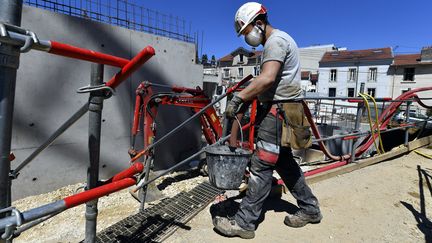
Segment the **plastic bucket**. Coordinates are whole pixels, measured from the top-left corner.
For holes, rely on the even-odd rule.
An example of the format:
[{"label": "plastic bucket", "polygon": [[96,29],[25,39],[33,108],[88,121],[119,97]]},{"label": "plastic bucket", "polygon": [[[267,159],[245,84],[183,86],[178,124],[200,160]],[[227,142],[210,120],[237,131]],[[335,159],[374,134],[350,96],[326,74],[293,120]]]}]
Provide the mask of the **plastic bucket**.
[{"label": "plastic bucket", "polygon": [[236,148],[235,151],[231,151],[227,145],[218,145],[216,146],[211,146],[205,149],[206,155],[206,160],[207,164],[210,183],[216,187],[221,189],[230,190],[234,190],[238,189],[241,184],[244,174],[247,165],[250,160],[252,152],[248,150],[240,148]]}]

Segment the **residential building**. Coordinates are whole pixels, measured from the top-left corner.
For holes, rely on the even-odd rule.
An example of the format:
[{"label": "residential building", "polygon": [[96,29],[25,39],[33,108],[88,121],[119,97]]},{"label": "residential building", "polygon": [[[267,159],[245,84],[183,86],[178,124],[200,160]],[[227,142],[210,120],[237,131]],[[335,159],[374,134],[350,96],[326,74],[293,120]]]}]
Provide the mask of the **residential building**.
[{"label": "residential building", "polygon": [[254,50],[250,51],[242,47],[240,47],[235,50],[229,54],[223,57],[218,60],[218,73],[221,74],[222,85],[226,85],[230,83],[234,83],[238,82],[248,75],[252,74],[253,76],[257,76],[260,71],[261,57],[262,51],[258,51]]},{"label": "residential building", "polygon": [[326,52],[319,63],[319,69],[318,92],[323,96],[327,96],[334,97],[338,96],[343,97],[352,97],[357,96],[358,92],[367,93],[375,97],[390,97],[392,92],[391,87],[391,77],[387,75],[388,70],[393,61],[393,56],[392,49],[388,47],[386,48],[380,48],[361,50],[347,51],[349,50]]},{"label": "residential building", "polygon": [[[421,53],[415,54],[395,55],[394,59],[394,63],[391,65],[388,73],[392,80],[392,92],[391,96],[394,98],[411,89],[419,88],[424,87],[428,87],[432,86],[432,46],[422,48]],[[418,93],[419,97],[432,97],[432,92],[430,91]],[[428,100],[423,101],[428,105],[432,105],[432,101]]]},{"label": "residential building", "polygon": [[[218,68],[210,70],[204,69],[208,75],[213,72],[220,74],[221,80],[221,84],[225,85],[229,83],[234,83],[239,81],[244,77],[250,74],[254,76],[258,75],[260,71],[261,59],[262,51],[254,50],[250,51],[242,47],[240,47],[218,60]],[[318,76],[319,62],[324,54],[329,51],[336,50],[335,45],[331,44],[327,45],[321,45],[299,48],[299,52],[301,68],[301,83],[302,89],[306,92],[316,92],[316,83],[318,80]]]},{"label": "residential building", "polygon": [[318,81],[319,69],[319,62],[322,58],[325,53],[331,51],[338,50],[334,44],[329,44],[327,45],[317,45],[306,47],[299,48],[300,61],[301,67],[301,83],[302,89],[306,92],[316,92],[316,86]]}]

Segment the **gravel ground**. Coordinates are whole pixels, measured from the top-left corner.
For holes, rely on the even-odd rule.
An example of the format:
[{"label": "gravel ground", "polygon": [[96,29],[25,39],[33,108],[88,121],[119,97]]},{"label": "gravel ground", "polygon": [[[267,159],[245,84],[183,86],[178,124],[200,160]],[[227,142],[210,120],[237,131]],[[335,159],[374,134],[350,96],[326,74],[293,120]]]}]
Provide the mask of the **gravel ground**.
[{"label": "gravel ground", "polygon": [[[21,234],[14,242],[78,242],[84,239],[85,225],[85,205],[81,205],[63,212],[56,216]],[[140,204],[132,197],[127,189],[121,191],[99,199],[98,204],[98,208],[99,212],[98,216],[97,229],[98,232],[123,219],[130,215],[138,212]],[[161,191],[164,197],[171,197],[182,191],[188,191],[207,179],[206,177],[201,176],[195,171],[191,172],[178,172],[162,177],[156,181],[156,185],[163,190]],[[13,206],[22,211],[40,206],[58,200],[75,193],[75,191],[85,184],[80,184],[70,185],[49,193],[29,197],[13,202]],[[157,203],[156,201],[146,205],[148,206]]]},{"label": "gravel ground", "polygon": [[[282,199],[271,199],[266,202],[266,210],[263,222],[259,224],[255,239],[248,242],[262,242],[266,241],[281,242],[423,242],[432,242],[431,212],[432,208],[432,161],[413,152],[398,158],[320,182],[311,186],[319,199],[324,218],[320,224],[307,226],[299,229],[288,228],[282,223],[286,212],[292,212],[295,208],[295,201],[290,195],[284,194]],[[15,242],[78,242],[84,238],[84,218],[85,206],[79,206],[66,211],[23,233]],[[98,231],[138,211],[139,203],[132,198],[127,190],[123,191],[101,198],[99,202]],[[245,241],[237,238],[224,238],[214,232],[210,217],[209,206],[188,223],[190,230],[179,230],[166,241],[171,243],[186,242],[230,242]],[[164,196],[172,196],[183,190],[189,190],[201,182],[208,179],[193,173],[175,173],[156,181]],[[19,210],[25,210],[57,200],[74,193],[82,184],[77,184],[65,187],[50,193],[24,198],[13,203]],[[422,169],[421,186],[417,165]],[[425,153],[432,154],[432,149],[420,149]]]}]

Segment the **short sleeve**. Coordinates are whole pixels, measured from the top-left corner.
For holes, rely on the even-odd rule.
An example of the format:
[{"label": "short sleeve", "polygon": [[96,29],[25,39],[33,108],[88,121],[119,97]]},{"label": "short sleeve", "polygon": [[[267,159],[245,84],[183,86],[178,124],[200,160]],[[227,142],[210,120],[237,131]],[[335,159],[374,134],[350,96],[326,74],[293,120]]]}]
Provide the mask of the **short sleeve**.
[{"label": "short sleeve", "polygon": [[264,48],[263,55],[262,63],[264,63],[268,61],[278,61],[282,63],[284,62],[286,57],[287,53],[289,50],[288,42],[282,38],[280,37],[275,37],[269,39]]}]

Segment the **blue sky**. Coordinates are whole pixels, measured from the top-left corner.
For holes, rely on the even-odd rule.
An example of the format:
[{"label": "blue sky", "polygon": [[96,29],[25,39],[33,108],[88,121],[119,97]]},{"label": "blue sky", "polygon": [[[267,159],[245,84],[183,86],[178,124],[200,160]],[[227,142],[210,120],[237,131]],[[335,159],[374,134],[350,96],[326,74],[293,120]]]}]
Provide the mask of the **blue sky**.
[{"label": "blue sky", "polygon": [[[338,0],[293,1],[289,0],[260,1],[267,7],[269,13],[269,19],[272,25],[289,33],[297,42],[300,47],[316,44],[334,44],[338,46],[346,47],[351,50],[385,47],[397,47],[395,53],[408,53],[419,52],[422,46],[432,45],[432,0],[364,0],[360,1]],[[192,22],[192,30],[199,31],[201,40],[201,31],[204,31],[203,54],[214,55],[219,58],[229,53],[240,46],[248,47],[242,38],[237,38],[233,26],[234,15],[239,6],[248,1],[229,0],[211,1],[185,0],[181,1],[167,0],[150,1],[146,0],[129,0],[145,7],[159,11],[163,13],[176,15]],[[201,46],[199,50],[201,55]]]}]

